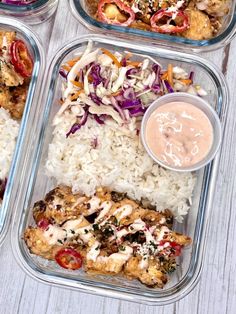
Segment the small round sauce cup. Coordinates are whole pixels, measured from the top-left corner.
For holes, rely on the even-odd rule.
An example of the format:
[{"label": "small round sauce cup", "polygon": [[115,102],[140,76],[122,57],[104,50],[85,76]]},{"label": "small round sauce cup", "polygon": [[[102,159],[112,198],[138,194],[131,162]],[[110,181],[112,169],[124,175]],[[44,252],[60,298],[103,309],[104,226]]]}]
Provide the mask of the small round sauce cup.
[{"label": "small round sauce cup", "polygon": [[[222,137],[222,132],[220,120],[215,110],[211,106],[208,102],[198,96],[195,96],[190,94],[178,92],[165,95],[159,98],[150,105],[145,114],[142,121],[141,130],[141,138],[145,149],[152,159],[156,162],[161,166],[168,169],[181,172],[188,171],[195,171],[205,166],[212,161],[216,154],[220,146]],[[176,166],[159,159],[153,151],[148,144],[147,135],[147,125],[151,116],[156,110],[162,106],[173,103],[185,103],[193,106],[197,109],[202,111],[208,119],[211,125],[212,129],[212,142],[209,150],[202,159],[195,163],[188,166]],[[158,144],[158,136],[156,139]],[[153,127],[153,133],[155,130]]]}]

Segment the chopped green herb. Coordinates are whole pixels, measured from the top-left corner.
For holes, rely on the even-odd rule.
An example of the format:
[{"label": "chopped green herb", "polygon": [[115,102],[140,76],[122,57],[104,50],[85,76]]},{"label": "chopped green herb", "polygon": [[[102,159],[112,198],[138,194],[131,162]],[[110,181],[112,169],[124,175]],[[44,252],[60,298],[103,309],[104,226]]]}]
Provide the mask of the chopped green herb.
[{"label": "chopped green herb", "polygon": [[99,230],[99,228],[98,224],[93,224],[93,227],[94,231]]}]

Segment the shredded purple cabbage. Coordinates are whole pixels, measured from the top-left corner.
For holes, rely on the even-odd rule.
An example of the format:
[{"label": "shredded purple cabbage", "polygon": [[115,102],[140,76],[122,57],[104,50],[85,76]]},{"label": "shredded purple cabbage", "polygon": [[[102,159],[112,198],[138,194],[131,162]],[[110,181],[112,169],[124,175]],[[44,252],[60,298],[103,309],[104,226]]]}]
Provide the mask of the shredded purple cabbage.
[{"label": "shredded purple cabbage", "polygon": [[123,91],[123,97],[126,99],[131,100],[136,98],[135,92],[133,88],[131,87],[129,87],[129,88]]},{"label": "shredded purple cabbage", "polygon": [[167,80],[164,80],[164,81],[166,88],[169,93],[174,93],[174,90],[173,89]]},{"label": "shredded purple cabbage", "polygon": [[127,60],[124,56],[124,58],[122,58],[121,62],[120,62],[122,67],[126,67],[127,65]]},{"label": "shredded purple cabbage", "polygon": [[107,80],[105,79],[101,76],[101,68],[99,64],[95,64],[97,65],[93,65],[91,69],[90,74],[91,75],[93,79],[93,83],[94,87],[96,87],[101,83],[103,83]]},{"label": "shredded purple cabbage", "polygon": [[136,68],[131,68],[133,69],[129,69],[126,73],[126,77],[129,79],[131,79],[131,76],[129,75],[136,75],[137,74],[139,70]]},{"label": "shredded purple cabbage", "polygon": [[156,76],[151,88],[154,93],[159,93],[161,90],[161,69],[159,65],[157,64],[153,64],[152,66],[152,70],[153,70]]},{"label": "shredded purple cabbage", "polygon": [[124,100],[121,104],[122,109],[125,109],[138,108],[142,106],[142,103],[140,99],[133,99],[131,100]]},{"label": "shredded purple cabbage", "polygon": [[125,117],[124,113],[122,109],[119,105],[117,101],[114,97],[111,97],[111,101],[113,107],[115,107],[113,108],[117,110],[123,120],[125,121]]},{"label": "shredded purple cabbage", "polygon": [[84,114],[81,119],[79,123],[74,123],[70,130],[66,135],[67,138],[72,134],[76,133],[82,126],[86,124],[88,117],[89,113],[88,110],[85,110]]},{"label": "shredded purple cabbage", "polygon": [[189,77],[189,78],[192,82],[193,83],[194,76],[194,72],[192,71],[191,70]]},{"label": "shredded purple cabbage", "polygon": [[60,69],[59,73],[63,78],[67,79],[68,73],[65,73],[67,72],[63,69]]},{"label": "shredded purple cabbage", "polygon": [[96,93],[90,93],[89,96],[92,100],[93,102],[100,106],[102,103],[102,101],[100,97],[98,97]]},{"label": "shredded purple cabbage", "polygon": [[129,112],[132,118],[133,117],[143,116],[146,110],[146,108],[138,107],[139,108],[134,108],[129,110]]},{"label": "shredded purple cabbage", "polygon": [[104,120],[103,122],[102,117],[95,114],[93,116],[95,120],[98,124],[103,125],[104,124]]}]

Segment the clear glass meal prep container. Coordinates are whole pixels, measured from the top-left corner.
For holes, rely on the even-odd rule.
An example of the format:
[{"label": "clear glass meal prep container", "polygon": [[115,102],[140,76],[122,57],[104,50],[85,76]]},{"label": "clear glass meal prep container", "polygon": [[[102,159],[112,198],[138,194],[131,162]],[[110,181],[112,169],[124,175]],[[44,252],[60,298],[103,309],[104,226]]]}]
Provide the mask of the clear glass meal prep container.
[{"label": "clear glass meal prep container", "polygon": [[58,4],[58,0],[37,0],[37,1],[31,4],[18,6],[20,5],[16,5],[1,3],[0,1],[0,14],[5,15],[12,17],[21,19],[24,22],[32,25],[40,23],[48,19],[53,15],[57,8]]},{"label": "clear glass meal prep container", "polygon": [[89,40],[93,40],[95,47],[102,47],[114,51],[122,51],[127,50],[133,52],[150,55],[158,60],[161,64],[166,65],[170,62],[176,65],[182,66],[189,71],[195,70],[195,81],[202,82],[204,87],[210,94],[205,98],[215,107],[223,125],[225,120],[228,101],[228,90],[224,77],[212,63],[199,57],[145,45],[141,43],[135,43],[98,35],[86,35],[67,44],[57,52],[52,60],[45,80],[43,105],[37,113],[35,118],[38,122],[33,131],[35,135],[33,139],[35,148],[28,150],[24,162],[21,157],[23,173],[18,189],[17,197],[15,204],[16,213],[12,227],[12,246],[16,259],[27,273],[40,281],[85,292],[103,295],[153,305],[159,305],[174,302],[189,293],[198,280],[203,261],[208,222],[214,188],[216,179],[220,152],[210,165],[197,173],[197,184],[194,192],[193,203],[187,216],[182,224],[175,223],[175,229],[191,236],[194,243],[183,251],[183,256],[177,261],[180,265],[172,275],[170,281],[163,290],[148,288],[137,281],[131,281],[121,278],[106,276],[91,276],[82,271],[68,271],[61,268],[55,263],[30,254],[22,238],[23,232],[28,225],[33,224],[32,209],[34,202],[43,198],[47,192],[57,185],[53,178],[47,178],[44,167],[47,156],[48,146],[52,138],[52,120],[59,107],[58,102],[61,96],[61,79],[59,75],[60,66],[76,52],[84,50]]},{"label": "clear glass meal prep container", "polygon": [[22,23],[16,20],[4,17],[1,17],[0,26],[0,30],[13,31],[17,32],[17,38],[21,39],[26,43],[34,61],[34,66],[31,81],[29,86],[28,93],[23,116],[20,123],[20,127],[15,150],[11,165],[11,168],[8,177],[7,184],[2,204],[0,207],[0,245],[2,244],[7,232],[9,225],[12,212],[12,206],[14,203],[14,194],[16,191],[16,183],[19,179],[21,175],[21,169],[19,165],[20,154],[24,159],[24,151],[30,137],[30,132],[32,125],[32,119],[35,109],[38,104],[40,88],[45,62],[43,49],[39,40],[32,30]]},{"label": "clear glass meal prep container", "polygon": [[186,49],[193,52],[202,51],[202,52],[207,51],[214,50],[222,47],[228,44],[232,40],[236,33],[236,4],[235,0],[232,0],[230,11],[224,19],[222,28],[218,35],[212,39],[206,40],[192,40],[184,38],[183,37],[157,33],[148,31],[140,30],[134,28],[111,25],[98,21],[90,14],[86,5],[86,0],[69,0],[71,10],[76,19],[84,25],[89,29],[94,31],[98,31],[112,35],[128,38],[132,38],[133,41],[134,35],[137,40],[141,38],[149,42],[150,43],[159,45],[166,47],[172,47],[176,49],[186,51]]}]

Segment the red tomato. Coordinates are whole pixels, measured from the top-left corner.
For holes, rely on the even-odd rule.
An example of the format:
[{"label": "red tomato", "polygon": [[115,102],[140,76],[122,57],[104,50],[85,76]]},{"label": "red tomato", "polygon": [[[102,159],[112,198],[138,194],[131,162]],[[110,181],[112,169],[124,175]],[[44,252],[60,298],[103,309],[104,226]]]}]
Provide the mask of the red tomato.
[{"label": "red tomato", "polygon": [[75,250],[71,248],[64,248],[60,250],[59,250],[56,255],[55,258],[56,262],[62,267],[68,269],[75,270],[81,268],[82,264],[82,258],[80,254]]},{"label": "red tomato", "polygon": [[[124,26],[129,26],[135,19],[135,14],[133,10],[130,7],[120,0],[100,0],[98,4],[98,16],[101,21],[106,23],[115,25]],[[107,4],[115,4],[118,8],[119,10],[124,12],[128,15],[129,15],[128,19],[124,22],[123,23],[109,19],[104,12],[104,9]]]},{"label": "red tomato", "polygon": [[15,40],[17,41],[13,41],[10,47],[10,49],[11,61],[14,67],[16,72],[20,74],[22,77],[27,78],[31,76],[32,75],[33,65],[33,61],[27,47],[26,47],[25,43],[21,40]]},{"label": "red tomato", "polygon": [[180,33],[184,31],[188,28],[189,24],[188,16],[182,11],[178,11],[175,16],[178,17],[182,19],[182,25],[160,24],[161,20],[161,19],[166,17],[174,20],[177,18],[173,18],[173,12],[169,12],[163,9],[162,9],[158,11],[151,17],[150,21],[151,25],[153,31],[161,33],[169,33],[167,34],[174,33]]}]

